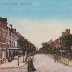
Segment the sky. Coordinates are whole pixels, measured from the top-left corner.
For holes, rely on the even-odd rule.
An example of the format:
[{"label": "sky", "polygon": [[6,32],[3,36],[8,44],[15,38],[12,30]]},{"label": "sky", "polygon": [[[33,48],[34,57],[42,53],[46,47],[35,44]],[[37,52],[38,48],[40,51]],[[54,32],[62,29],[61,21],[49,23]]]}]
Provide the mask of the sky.
[{"label": "sky", "polygon": [[71,33],[72,31],[72,0],[0,0],[0,17],[6,17],[8,19],[8,23],[14,25],[12,26],[18,30],[16,31],[18,31],[27,39],[36,45],[36,47],[40,47],[39,48],[41,47],[41,43],[46,42],[47,42],[51,39],[55,40],[56,39],[61,36],[62,33],[61,32],[65,31],[66,28],[71,29]]}]

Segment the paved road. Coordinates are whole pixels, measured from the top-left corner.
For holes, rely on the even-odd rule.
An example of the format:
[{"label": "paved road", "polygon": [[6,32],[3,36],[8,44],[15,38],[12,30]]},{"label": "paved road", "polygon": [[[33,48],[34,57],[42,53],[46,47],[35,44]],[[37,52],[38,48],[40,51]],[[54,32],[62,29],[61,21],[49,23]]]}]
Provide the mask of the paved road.
[{"label": "paved road", "polygon": [[70,67],[63,65],[64,64],[53,62],[55,61],[51,58],[47,56],[49,55],[40,54],[42,55],[36,55],[35,58],[35,63],[34,63],[36,68],[38,71],[39,72],[72,72],[72,67]]},{"label": "paved road", "polygon": [[[64,65],[60,63],[55,63],[53,59],[49,57],[47,56],[49,55],[39,54],[37,55],[35,55],[34,61],[34,65],[37,70],[36,72],[72,72],[72,67],[69,67]],[[0,72],[27,72],[27,65],[25,65],[23,66],[18,68],[14,68],[4,69],[0,69]]]}]

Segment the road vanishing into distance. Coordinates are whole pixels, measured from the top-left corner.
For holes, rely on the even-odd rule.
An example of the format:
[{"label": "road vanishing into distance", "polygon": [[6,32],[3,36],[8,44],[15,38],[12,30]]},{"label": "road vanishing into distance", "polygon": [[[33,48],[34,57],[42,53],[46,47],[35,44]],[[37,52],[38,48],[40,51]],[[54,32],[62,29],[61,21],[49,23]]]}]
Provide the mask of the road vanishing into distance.
[{"label": "road vanishing into distance", "polygon": [[[34,56],[34,65],[37,71],[35,72],[72,72],[72,67],[66,66],[64,64],[60,63],[53,62],[55,61],[46,54],[38,54]],[[27,72],[27,64],[25,64],[21,67],[17,68],[4,68],[0,69],[0,72]]]}]

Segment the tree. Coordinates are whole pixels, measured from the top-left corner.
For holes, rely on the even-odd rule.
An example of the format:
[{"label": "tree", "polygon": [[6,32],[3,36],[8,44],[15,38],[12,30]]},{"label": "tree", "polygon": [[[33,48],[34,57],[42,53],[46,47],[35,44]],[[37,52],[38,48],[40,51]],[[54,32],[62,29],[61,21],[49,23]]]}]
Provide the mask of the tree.
[{"label": "tree", "polygon": [[42,46],[41,51],[43,50],[43,52],[47,53],[51,53],[52,52],[52,48],[51,45],[46,42],[41,44],[43,45]]},{"label": "tree", "polygon": [[71,53],[72,40],[72,34],[64,36],[62,36],[60,38],[61,46],[61,50],[63,50],[65,54],[65,56],[69,57]]},{"label": "tree", "polygon": [[23,48],[24,46],[24,37],[21,36],[18,40],[17,42],[18,44],[18,48]]},{"label": "tree", "polygon": [[18,47],[24,50],[23,51],[23,52],[27,51],[27,53],[32,52],[30,51],[35,51],[36,49],[35,45],[33,44],[29,41],[23,37],[20,37],[18,41]]},{"label": "tree", "polygon": [[63,49],[71,50],[72,42],[72,35],[71,34],[69,35],[63,36],[60,38],[61,42],[61,47],[65,48]]}]

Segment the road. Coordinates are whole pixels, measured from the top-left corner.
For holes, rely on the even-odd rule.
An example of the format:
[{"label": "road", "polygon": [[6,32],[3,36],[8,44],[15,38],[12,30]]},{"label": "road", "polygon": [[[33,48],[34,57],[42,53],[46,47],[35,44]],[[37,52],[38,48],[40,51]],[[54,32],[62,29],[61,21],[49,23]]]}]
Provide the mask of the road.
[{"label": "road", "polygon": [[48,57],[47,53],[46,55],[42,54],[40,55],[36,55],[35,58],[35,63],[34,63],[36,68],[38,71],[39,72],[72,72],[72,67],[70,67],[63,65],[64,64],[54,62],[54,60],[52,58]]},{"label": "road", "polygon": [[[37,70],[36,72],[72,72],[72,67],[69,67],[64,65],[60,63],[55,63],[53,59],[49,57],[47,56],[49,55],[41,54],[37,54],[36,56],[35,54],[34,61],[34,65]],[[17,68],[12,68],[0,69],[0,72],[27,72],[27,65],[24,65],[24,66]]]}]

